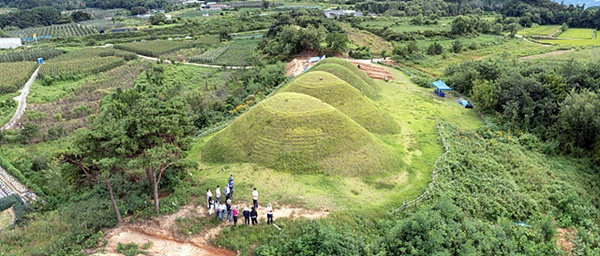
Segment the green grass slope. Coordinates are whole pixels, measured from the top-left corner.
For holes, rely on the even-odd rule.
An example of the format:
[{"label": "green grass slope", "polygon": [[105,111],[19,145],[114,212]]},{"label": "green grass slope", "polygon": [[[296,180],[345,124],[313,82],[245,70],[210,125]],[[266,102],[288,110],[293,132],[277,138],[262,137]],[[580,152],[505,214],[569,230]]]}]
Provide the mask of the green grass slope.
[{"label": "green grass slope", "polygon": [[316,71],[322,71],[330,73],[343,80],[357,89],[363,93],[368,97],[372,99],[376,98],[378,94],[376,90],[355,73],[343,66],[338,64],[330,63],[318,65],[309,70],[309,72]]},{"label": "green grass slope", "polygon": [[209,140],[200,151],[203,161],[223,163],[248,162],[271,167],[277,170],[301,174],[319,174],[353,176],[361,176],[384,173],[401,168],[401,163],[391,150],[361,126],[333,107],[314,97],[297,93],[279,93],[258,105],[240,117],[225,129]]},{"label": "green grass slope", "polygon": [[350,62],[346,60],[339,58],[327,58],[321,61],[316,65],[312,67],[315,68],[321,65],[332,64],[337,64],[342,66],[348,69],[352,72],[357,75],[362,79],[374,89],[377,91],[379,90],[379,86],[375,81],[375,80],[368,76],[365,72],[361,70],[356,66]]},{"label": "green grass slope", "polygon": [[334,75],[321,71],[311,71],[299,77],[283,89],[282,92],[293,92],[306,94],[319,99],[333,106],[371,132],[382,134],[395,134],[400,132],[400,127],[397,122],[388,116],[373,103],[373,101],[364,95],[358,90]]}]

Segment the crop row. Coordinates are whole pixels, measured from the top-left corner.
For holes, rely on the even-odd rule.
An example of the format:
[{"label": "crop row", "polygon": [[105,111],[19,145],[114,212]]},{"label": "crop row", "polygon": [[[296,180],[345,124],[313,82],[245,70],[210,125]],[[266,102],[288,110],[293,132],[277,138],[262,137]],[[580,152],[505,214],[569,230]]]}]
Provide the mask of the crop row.
[{"label": "crop row", "polygon": [[83,59],[88,59],[92,58],[101,57],[114,56],[123,58],[127,60],[137,59],[137,54],[110,48],[86,48],[79,50],[70,52],[55,58],[51,60],[51,62],[68,61]]},{"label": "crop row", "polygon": [[253,39],[255,40],[234,40],[224,53],[212,63],[216,64],[232,66],[243,66],[248,64],[248,61],[252,53],[255,52],[260,40]]},{"label": "crop row", "polygon": [[12,63],[0,63],[0,77],[2,81],[0,84],[0,95],[16,92],[19,88],[25,84],[34,70],[36,66],[36,62],[16,62]]},{"label": "crop row", "polygon": [[101,72],[106,71],[124,64],[125,63],[125,59],[113,56],[109,56],[107,57],[100,57],[85,59],[78,59],[67,61],[48,62],[42,65],[38,75],[42,80],[46,80],[45,83],[50,83],[55,80],[76,80],[84,76]]},{"label": "crop row", "polygon": [[45,60],[61,55],[63,51],[58,49],[46,47],[34,49],[19,50],[10,52],[7,52],[0,54],[0,63],[9,62],[33,61],[35,61],[39,58],[43,58]]},{"label": "crop row", "polygon": [[50,26],[34,28],[30,28],[26,29],[7,32],[10,36],[25,38],[33,37],[33,34],[36,34],[39,38],[40,36],[63,37],[84,36],[86,35],[99,33],[95,29],[84,25],[73,23],[68,24],[54,25]]},{"label": "crop row", "polygon": [[154,57],[158,57],[163,54],[175,51],[182,49],[191,48],[201,45],[211,44],[212,42],[195,41],[171,40],[155,40],[153,41],[137,42],[120,44],[114,45],[114,48],[137,53],[141,55]]},{"label": "crop row", "polygon": [[230,46],[222,46],[212,50],[204,53],[198,56],[194,56],[189,58],[188,60],[189,62],[200,63],[204,63],[211,64],[219,58],[229,47]]}]

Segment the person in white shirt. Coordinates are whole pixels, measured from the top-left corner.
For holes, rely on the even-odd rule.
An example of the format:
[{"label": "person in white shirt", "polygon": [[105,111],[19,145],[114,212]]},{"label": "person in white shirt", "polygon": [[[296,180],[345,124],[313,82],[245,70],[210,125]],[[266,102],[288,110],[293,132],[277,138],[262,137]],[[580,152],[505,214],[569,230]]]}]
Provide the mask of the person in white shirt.
[{"label": "person in white shirt", "polygon": [[252,194],[253,204],[255,209],[259,208],[258,207],[258,192],[256,188],[254,188]]},{"label": "person in white shirt", "polygon": [[267,215],[267,224],[272,224],[273,222],[273,211],[271,203],[269,203],[266,209]]},{"label": "person in white shirt", "polygon": [[223,221],[225,217],[226,207],[227,206],[223,203],[221,203],[219,207],[219,216],[221,221]]},{"label": "person in white shirt", "polygon": [[226,200],[229,200],[230,198],[230,189],[228,185],[226,185],[224,189],[225,197],[226,195]]},{"label": "person in white shirt", "polygon": [[221,195],[220,185],[217,185],[216,190],[215,197],[216,195],[215,201],[219,203],[220,203],[220,199]]},{"label": "person in white shirt", "polygon": [[211,189],[207,189],[207,208],[210,208],[210,202],[212,198],[213,195],[211,191],[209,190]]}]

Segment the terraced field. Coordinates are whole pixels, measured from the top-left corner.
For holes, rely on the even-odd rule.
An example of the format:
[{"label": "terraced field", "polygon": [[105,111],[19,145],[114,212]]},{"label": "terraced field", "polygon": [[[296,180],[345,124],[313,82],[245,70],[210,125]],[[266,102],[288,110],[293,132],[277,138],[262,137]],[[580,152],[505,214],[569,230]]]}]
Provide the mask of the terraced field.
[{"label": "terraced field", "polygon": [[541,26],[532,28],[526,28],[522,30],[519,30],[517,34],[519,35],[528,36],[550,36],[559,30],[560,30],[561,26],[559,25],[543,25],[545,26]]},{"label": "terraced field", "polygon": [[569,28],[568,30],[562,33],[558,36],[558,38],[569,39],[591,39],[593,38],[595,33],[593,29],[570,28]]}]

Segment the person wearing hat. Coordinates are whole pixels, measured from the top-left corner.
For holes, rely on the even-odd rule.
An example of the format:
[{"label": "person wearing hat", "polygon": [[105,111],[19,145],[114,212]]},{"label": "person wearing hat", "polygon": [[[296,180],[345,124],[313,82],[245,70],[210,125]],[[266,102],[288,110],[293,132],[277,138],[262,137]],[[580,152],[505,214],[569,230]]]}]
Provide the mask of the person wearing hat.
[{"label": "person wearing hat", "polygon": [[228,199],[226,202],[227,219],[227,222],[231,222],[232,218],[232,212],[231,203],[231,199]]},{"label": "person wearing hat", "polygon": [[238,218],[238,212],[239,214],[238,208],[237,206],[233,206],[232,214],[233,216],[233,220],[234,226],[236,226]]},{"label": "person wearing hat", "polygon": [[250,211],[247,206],[244,209],[243,213],[244,219],[244,224],[246,225],[250,225]]}]

